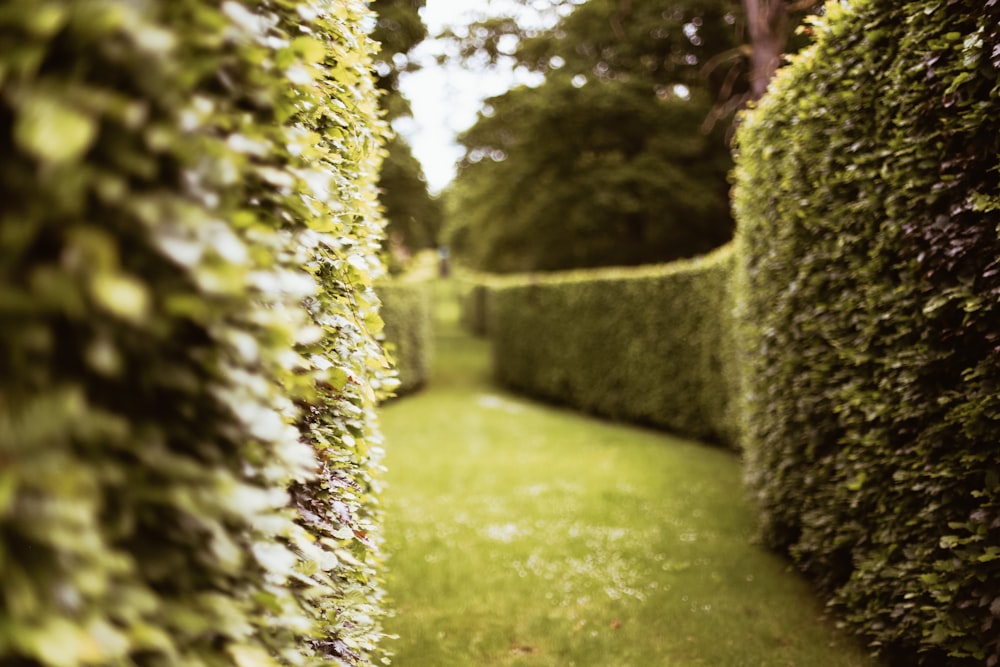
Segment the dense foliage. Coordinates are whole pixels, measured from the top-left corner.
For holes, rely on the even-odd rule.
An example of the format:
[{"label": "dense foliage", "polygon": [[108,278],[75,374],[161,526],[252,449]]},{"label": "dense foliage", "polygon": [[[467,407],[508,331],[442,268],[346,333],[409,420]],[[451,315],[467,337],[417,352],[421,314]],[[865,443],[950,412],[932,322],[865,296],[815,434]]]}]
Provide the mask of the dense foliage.
[{"label": "dense foliage", "polygon": [[396,281],[379,283],[378,292],[381,303],[381,311],[385,324],[384,332],[387,350],[397,371],[398,386],[394,389],[397,396],[411,393],[423,387],[429,380],[431,356],[433,347],[433,333],[432,329],[430,283],[426,281]]},{"label": "dense foliage", "polygon": [[[616,0],[521,0],[561,20],[527,27],[508,17],[484,20],[460,35],[461,53],[474,64],[504,62],[545,76],[538,88],[522,87],[490,100],[474,126],[459,139],[467,151],[449,198],[447,236],[461,259],[476,269],[504,272],[653,263],[701,254],[727,242],[732,233],[727,174],[732,165],[727,139],[734,111],[750,97],[750,60],[762,49],[760,40],[748,45],[747,21],[740,0],[703,0],[627,2]],[[804,13],[815,10],[817,2],[765,3],[769,11],[779,4],[781,21],[767,23],[774,38],[763,46],[796,51],[809,39],[806,33],[792,34]]]},{"label": "dense foliage", "polygon": [[[730,284],[733,255],[729,246],[705,258],[655,267],[577,271],[494,283],[486,288],[488,327],[493,345],[495,375],[503,384],[533,395],[606,416],[654,425],[693,437],[735,444],[737,427],[735,398],[736,380]],[[480,307],[484,304],[471,299],[469,305]]]},{"label": "dense foliage", "polygon": [[379,324],[373,280],[381,231],[374,189],[379,134],[364,2],[268,2],[12,0],[0,12],[0,441],[0,664],[57,667],[88,665],[363,665],[375,658],[380,634],[379,533],[372,473],[380,454],[372,409],[383,359],[375,339]]},{"label": "dense foliage", "polygon": [[816,26],[818,45],[779,74],[759,108],[748,114],[740,133],[736,207],[741,229],[741,302],[748,395],[746,443],[750,481],[763,511],[766,542],[784,550],[831,595],[831,604],[888,655],[920,652],[904,664],[996,666],[1000,660],[1000,332],[1000,181],[1000,3],[995,0],[916,0],[895,3],[860,0],[828,4],[828,17]]},{"label": "dense foliage", "polygon": [[[735,60],[723,57],[739,46],[736,30],[739,3],[730,1],[621,3],[616,0],[592,0],[581,4],[548,31],[521,35],[512,57],[521,65],[545,74],[545,81],[536,88],[522,87],[490,100],[474,126],[459,139],[467,150],[454,186],[450,205],[454,244],[467,263],[479,269],[508,272],[664,261],[703,253],[726,242],[731,236],[727,175],[732,163],[725,140],[726,122],[710,121],[716,97],[739,86],[739,77],[727,75]],[[467,41],[469,50],[497,51],[511,34],[503,23],[473,31]]]},{"label": "dense foliage", "polygon": [[643,86],[595,82],[579,89],[567,81],[547,85],[542,99],[536,89],[520,88],[492,101],[494,114],[465,135],[465,141],[484,157],[463,167],[454,194],[453,215],[466,225],[454,239],[456,251],[466,263],[484,270],[505,272],[651,263],[703,253],[729,240],[732,231],[726,175],[732,163],[720,137],[701,134],[698,129],[710,107],[704,100],[659,100]]}]

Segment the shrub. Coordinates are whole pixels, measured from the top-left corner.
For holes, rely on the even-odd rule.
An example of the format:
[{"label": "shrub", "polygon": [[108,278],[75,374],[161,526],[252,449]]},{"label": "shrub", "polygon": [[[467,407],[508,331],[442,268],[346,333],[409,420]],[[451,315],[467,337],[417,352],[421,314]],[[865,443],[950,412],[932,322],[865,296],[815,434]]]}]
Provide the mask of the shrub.
[{"label": "shrub", "polygon": [[998,319],[1000,315],[1000,188],[1000,3],[968,0],[887,2],[828,3],[826,17],[815,28],[818,43],[778,76],[768,96],[746,117],[740,132],[735,206],[740,227],[740,318],[744,322],[748,479],[759,500],[767,543],[790,552],[800,567],[820,584],[851,625],[871,638],[872,645],[926,665],[997,664],[1000,659],[1000,422]]},{"label": "shrub", "polygon": [[12,1],[0,13],[0,432],[0,664],[63,667],[98,664],[259,666],[368,663],[378,650],[380,603],[375,467],[379,453],[371,387],[379,370],[376,303],[371,284],[381,225],[373,207],[378,124],[363,3],[208,3],[197,0]]},{"label": "shrub", "polygon": [[643,268],[589,270],[525,277],[489,286],[487,300],[496,376],[503,384],[536,396],[609,417],[653,425],[698,438],[734,443],[736,434],[735,381],[728,285],[733,256],[729,246],[701,259]]},{"label": "shrub", "polygon": [[388,349],[395,362],[398,385],[395,389],[396,395],[403,395],[418,390],[428,382],[433,341],[431,314],[430,284],[426,281],[407,282],[395,281],[380,284],[378,290],[382,304],[382,316],[385,322],[385,338]]}]

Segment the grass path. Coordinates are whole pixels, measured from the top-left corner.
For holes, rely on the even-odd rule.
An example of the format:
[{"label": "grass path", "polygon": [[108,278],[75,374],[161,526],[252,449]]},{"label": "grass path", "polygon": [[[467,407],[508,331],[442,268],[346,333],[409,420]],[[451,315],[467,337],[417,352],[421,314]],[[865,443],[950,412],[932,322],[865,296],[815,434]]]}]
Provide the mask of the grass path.
[{"label": "grass path", "polygon": [[382,425],[387,441],[386,533],[389,558],[388,590],[395,615],[385,625],[400,638],[388,643],[398,667],[430,667],[502,665],[634,667],[847,667],[877,665],[855,641],[838,633],[806,586],[780,559],[752,545],[753,515],[742,494],[738,460],[728,452],[656,432],[599,421],[508,395],[490,384],[487,344],[459,332],[449,283],[440,283],[436,358],[431,388],[382,408]]}]

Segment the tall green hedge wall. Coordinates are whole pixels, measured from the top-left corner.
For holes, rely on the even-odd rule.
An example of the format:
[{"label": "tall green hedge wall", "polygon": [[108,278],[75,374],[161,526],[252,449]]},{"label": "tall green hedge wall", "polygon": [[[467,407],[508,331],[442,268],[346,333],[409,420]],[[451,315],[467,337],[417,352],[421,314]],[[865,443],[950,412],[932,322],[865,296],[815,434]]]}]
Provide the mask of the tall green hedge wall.
[{"label": "tall green hedge wall", "polygon": [[433,339],[430,283],[426,281],[396,281],[379,283],[378,290],[382,306],[381,313],[385,323],[385,341],[396,371],[394,393],[400,396],[419,390],[429,381]]},{"label": "tall green hedge wall", "polygon": [[748,395],[746,444],[750,483],[761,505],[767,542],[791,553],[798,565],[830,594],[832,605],[888,655],[920,652],[902,664],[994,666],[1000,661],[1000,161],[1000,4],[993,0],[854,1],[828,4],[826,17],[814,28],[817,44],[776,77],[769,95],[746,117],[739,133],[736,208],[740,229],[741,311]]},{"label": "tall green hedge wall", "polygon": [[69,667],[88,665],[202,665],[248,667],[369,664],[379,654],[380,618],[378,483],[372,474],[380,454],[372,390],[384,364],[377,342],[377,301],[371,287],[382,224],[376,213],[374,183],[380,134],[365,26],[374,24],[361,0],[272,1],[152,0],[8,0],[0,10],[0,664]]},{"label": "tall green hedge wall", "polygon": [[729,287],[733,256],[730,246],[700,259],[644,268],[586,270],[509,279],[487,287],[488,328],[493,344],[495,377],[511,388],[601,415],[658,426],[698,438],[735,444],[737,427],[735,395],[736,376]]}]

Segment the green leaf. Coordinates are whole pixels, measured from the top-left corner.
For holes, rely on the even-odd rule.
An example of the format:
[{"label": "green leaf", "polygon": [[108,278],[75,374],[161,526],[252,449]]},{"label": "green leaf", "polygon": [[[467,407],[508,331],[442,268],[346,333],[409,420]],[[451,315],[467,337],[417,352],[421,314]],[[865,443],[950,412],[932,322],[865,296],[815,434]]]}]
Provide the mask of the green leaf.
[{"label": "green leaf", "polygon": [[279,667],[277,662],[261,648],[255,646],[231,644],[226,648],[238,667]]},{"label": "green leaf", "polygon": [[14,131],[15,142],[22,150],[43,161],[53,163],[64,163],[78,160],[93,144],[97,136],[98,124],[92,116],[70,105],[63,99],[45,94],[33,94],[22,98]]},{"label": "green leaf", "polygon": [[960,544],[960,537],[953,535],[947,535],[940,538],[939,544],[942,549],[952,549]]},{"label": "green leaf", "polygon": [[67,7],[48,1],[40,6],[33,7],[27,18],[26,26],[31,33],[39,37],[47,37],[52,35],[64,25],[68,13]]},{"label": "green leaf", "polygon": [[294,39],[291,44],[291,48],[307,63],[320,63],[326,56],[328,51],[326,45],[321,41],[312,37],[306,36],[301,36]]},{"label": "green leaf", "polygon": [[1000,559],[1000,547],[988,547],[985,552],[978,557],[977,560],[982,563],[989,562]]},{"label": "green leaf", "polygon": [[89,636],[85,630],[71,621],[62,618],[52,617],[38,627],[22,629],[16,632],[15,641],[22,651],[51,667],[77,667],[82,663],[98,663],[103,657],[101,647],[95,639]]},{"label": "green leaf", "polygon": [[90,284],[91,295],[99,305],[109,312],[124,319],[136,322],[142,322],[147,318],[150,308],[151,299],[148,286],[140,280],[131,276],[121,273],[104,272],[99,274],[93,278]]}]

